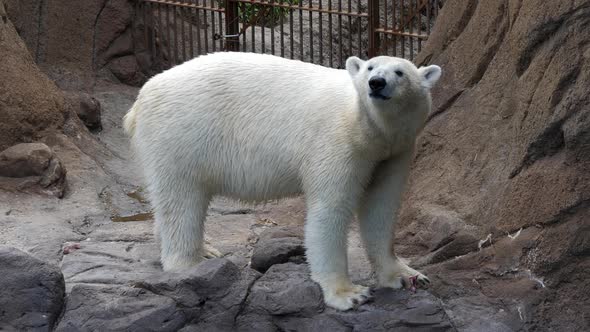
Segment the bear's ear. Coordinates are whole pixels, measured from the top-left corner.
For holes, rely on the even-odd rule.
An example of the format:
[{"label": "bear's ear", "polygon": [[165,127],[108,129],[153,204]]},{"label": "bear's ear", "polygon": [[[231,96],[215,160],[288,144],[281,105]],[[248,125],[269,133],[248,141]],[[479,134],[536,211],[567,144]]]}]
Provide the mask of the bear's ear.
[{"label": "bear's ear", "polygon": [[359,58],[355,56],[354,56],[347,58],[346,65],[346,69],[349,73],[351,77],[354,77],[359,72],[361,68],[364,63],[364,61]]},{"label": "bear's ear", "polygon": [[441,68],[435,65],[431,65],[426,67],[422,67],[418,69],[418,72],[420,76],[422,85],[423,86],[428,89],[431,89],[436,83],[439,79],[441,75]]}]

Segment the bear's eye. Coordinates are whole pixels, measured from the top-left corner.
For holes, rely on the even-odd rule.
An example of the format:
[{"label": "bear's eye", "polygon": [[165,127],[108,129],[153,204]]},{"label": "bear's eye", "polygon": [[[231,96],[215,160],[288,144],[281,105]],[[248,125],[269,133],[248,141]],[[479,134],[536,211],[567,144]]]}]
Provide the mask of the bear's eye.
[{"label": "bear's eye", "polygon": [[368,68],[368,72],[369,71],[373,70],[373,66],[369,66]]},{"label": "bear's eye", "polygon": [[403,72],[398,70],[396,70],[395,73],[397,76],[402,77],[403,77]]}]

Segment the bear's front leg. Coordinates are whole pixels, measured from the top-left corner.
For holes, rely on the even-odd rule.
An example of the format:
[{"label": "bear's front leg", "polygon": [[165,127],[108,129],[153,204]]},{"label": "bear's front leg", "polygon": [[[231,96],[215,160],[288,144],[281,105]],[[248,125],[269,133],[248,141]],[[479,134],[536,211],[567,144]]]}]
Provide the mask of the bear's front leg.
[{"label": "bear's front leg", "polygon": [[341,206],[337,203],[317,202],[308,203],[308,215],[305,230],[305,240],[307,259],[310,267],[312,280],[318,283],[321,287],[326,305],[339,310],[349,310],[367,301],[370,296],[370,291],[368,287],[353,284],[350,280],[348,274],[347,251],[347,229],[352,216],[349,207]]},{"label": "bear's front leg", "polygon": [[374,171],[373,179],[365,194],[359,213],[359,217],[362,238],[369,258],[375,270],[379,286],[398,289],[404,287],[410,288],[416,285],[426,287],[430,282],[426,276],[410,267],[393,254],[392,245],[394,228],[397,221],[397,214],[409,168],[411,152],[407,153],[394,159],[382,162]]}]

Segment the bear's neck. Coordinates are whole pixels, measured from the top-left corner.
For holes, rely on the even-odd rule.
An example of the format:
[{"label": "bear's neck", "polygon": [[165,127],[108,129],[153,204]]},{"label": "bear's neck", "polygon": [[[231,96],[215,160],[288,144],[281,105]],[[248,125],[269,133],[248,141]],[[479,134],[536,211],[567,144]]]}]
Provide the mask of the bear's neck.
[{"label": "bear's neck", "polygon": [[377,161],[387,160],[400,154],[411,151],[414,147],[416,138],[424,125],[428,112],[418,105],[410,104],[400,104],[388,109],[377,108],[368,101],[363,102],[359,101],[356,115],[355,127],[352,131],[356,149],[367,158]]}]

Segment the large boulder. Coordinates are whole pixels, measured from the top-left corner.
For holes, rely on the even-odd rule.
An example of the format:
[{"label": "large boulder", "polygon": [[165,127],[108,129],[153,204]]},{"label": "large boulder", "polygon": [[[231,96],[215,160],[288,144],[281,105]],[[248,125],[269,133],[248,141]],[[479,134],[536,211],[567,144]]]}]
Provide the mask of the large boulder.
[{"label": "large boulder", "polygon": [[65,288],[64,278],[59,268],[41,261],[17,249],[8,247],[0,247],[0,264],[2,275],[0,279],[0,330],[37,331],[51,331],[61,313],[64,304]]},{"label": "large boulder", "polygon": [[[420,64],[434,63],[443,67],[443,77],[433,92],[433,111],[417,144],[417,153],[397,235],[398,242],[407,246],[405,254],[431,255],[427,262],[443,264],[432,267],[445,285],[452,284],[464,290],[460,291],[445,287],[440,294],[455,300],[469,289],[491,301],[503,299],[505,313],[509,312],[525,327],[541,326],[558,330],[584,330],[589,328],[586,309],[590,304],[590,285],[588,241],[580,240],[590,236],[587,217],[590,212],[590,102],[587,83],[590,77],[590,1],[508,0],[504,1],[446,0],[433,32],[416,62]],[[537,279],[544,281],[542,288],[523,293],[512,291],[514,282]],[[452,260],[457,256],[468,254],[466,258]],[[516,242],[526,235],[527,241]],[[460,275],[460,280],[448,279]],[[480,249],[491,244],[491,249]]]},{"label": "large boulder", "polygon": [[29,191],[53,194],[59,198],[63,197],[66,187],[66,172],[65,168],[60,160],[55,154],[52,149],[42,143],[22,143],[13,146],[0,152],[0,189],[9,190]]}]

